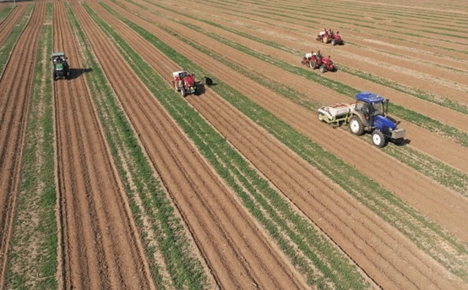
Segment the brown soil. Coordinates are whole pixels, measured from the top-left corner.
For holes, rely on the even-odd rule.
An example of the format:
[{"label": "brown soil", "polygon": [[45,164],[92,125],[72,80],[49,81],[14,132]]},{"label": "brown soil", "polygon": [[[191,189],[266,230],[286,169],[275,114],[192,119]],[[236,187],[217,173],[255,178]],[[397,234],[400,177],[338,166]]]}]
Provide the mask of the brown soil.
[{"label": "brown soil", "polygon": [[19,186],[21,178],[21,166],[26,124],[29,109],[30,95],[38,42],[42,25],[44,21],[45,5],[37,4],[28,24],[19,39],[10,57],[0,81],[0,126],[0,225],[1,238],[0,243],[0,287],[4,287],[8,253],[19,192]]},{"label": "brown soil", "polygon": [[[347,253],[375,281],[383,287],[419,287],[424,288],[436,285],[440,287],[460,287],[447,283],[448,273],[441,269],[428,257],[418,251],[416,247],[356,201],[349,198],[345,192],[334,185],[298,156],[286,149],[263,130],[254,125],[251,121],[227,104],[211,91],[207,90],[203,97],[190,96],[186,98],[192,105],[271,181]],[[90,2],[91,7],[130,43],[138,43],[133,48],[170,84],[172,72],[180,69],[134,32],[113,18],[95,2]],[[180,48],[181,44],[169,37],[165,38],[162,32],[108,1],[106,4],[111,6],[128,19],[137,23],[157,35],[172,46]],[[232,82],[243,83],[242,78],[225,69],[212,70],[213,75],[219,76],[225,74],[233,78]],[[248,84],[244,86],[249,95],[264,95],[264,89],[254,84]],[[411,263],[413,272],[400,272],[404,263]],[[194,60],[204,58],[194,51],[183,51],[186,55],[190,54]],[[130,9],[142,14],[146,13],[133,5]],[[282,110],[288,110],[291,106],[282,102]],[[394,253],[389,256],[382,256],[379,252]],[[204,63],[215,63],[205,57]]]},{"label": "brown soil", "polygon": [[[458,222],[467,218],[468,202],[465,198],[430,180],[426,177],[376,149],[369,143],[353,136],[342,130],[335,130],[331,127],[317,123],[315,114],[304,109],[268,90],[258,84],[239,74],[153,26],[141,20],[137,22],[184,55],[190,55],[191,60],[211,73],[219,79],[235,88],[321,146],[374,180],[413,206],[425,215],[439,223],[463,239],[468,240],[468,224]],[[235,51],[193,31],[186,33],[186,29],[171,22],[159,19],[163,24],[175,29],[182,35],[195,38],[201,43],[245,65],[253,68],[277,80],[281,80],[297,90],[316,96],[325,96],[331,99],[330,103],[347,100],[333,91],[319,86],[311,82],[306,82],[277,68]],[[452,163],[468,172],[467,163],[463,154],[467,149],[421,129],[403,122],[401,126],[409,131],[409,137],[416,148],[422,148],[429,153],[441,153],[446,158],[439,158],[448,163]],[[151,16],[148,12],[129,4],[126,9],[137,11],[142,15]],[[375,160],[379,160],[379,170],[375,171]],[[132,17],[121,10],[118,11],[127,17]],[[427,197],[427,192],[431,192],[431,198]],[[343,150],[343,144],[346,144],[346,150]],[[437,157],[439,154],[430,154]]]},{"label": "brown soil", "polygon": [[217,177],[171,119],[137,78],[116,50],[88,16],[81,6],[73,4],[73,8],[77,14],[82,27],[89,37],[96,54],[107,76],[132,123],[147,153],[168,191],[192,232],[210,268],[214,271],[222,288],[251,288],[253,284],[265,289],[280,288],[305,288],[305,282],[289,264],[281,258],[277,248],[268,243],[266,237],[262,235],[252,219],[233,197],[233,193]]},{"label": "brown soil", "polygon": [[56,119],[58,188],[60,200],[61,245],[62,249],[61,266],[61,288],[66,289],[155,289],[145,254],[124,193],[103,136],[80,65],[76,43],[68,23],[64,5],[60,2],[54,2],[53,24],[54,28],[54,52],[65,51],[71,67],[70,80],[60,79],[54,82],[55,109]]},{"label": "brown soil", "polygon": [[3,22],[0,23],[0,47],[2,46],[9,35],[11,31],[15,26],[16,24],[23,15],[27,7],[27,5],[20,5],[11,11],[7,18],[5,18]]}]

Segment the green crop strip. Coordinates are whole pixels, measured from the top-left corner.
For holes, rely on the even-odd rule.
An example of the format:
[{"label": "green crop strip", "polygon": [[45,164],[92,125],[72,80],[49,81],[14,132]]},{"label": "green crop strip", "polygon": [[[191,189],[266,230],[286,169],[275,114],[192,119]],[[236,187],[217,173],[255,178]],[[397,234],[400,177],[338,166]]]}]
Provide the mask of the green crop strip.
[{"label": "green crop strip", "polygon": [[[373,25],[369,26],[354,22],[362,18],[362,10],[351,10],[346,6],[347,11],[346,16],[340,13],[339,21],[335,15],[338,13],[330,10],[330,5],[320,3],[316,3],[312,6],[314,11],[320,11],[320,19],[334,22],[350,24],[350,25],[370,28],[374,30],[379,29]],[[282,13],[293,13],[295,19],[299,19],[299,15],[310,19],[310,7],[290,6],[285,7],[279,4],[268,2],[252,10],[260,9],[261,12],[270,14],[275,13],[281,17],[288,17]],[[449,36],[463,39],[468,38],[463,36],[444,33],[440,33],[423,29],[418,29],[413,27],[411,30],[415,32],[425,32],[437,35]],[[417,37],[423,37],[427,39],[432,39],[436,40],[439,38],[429,38],[425,36],[422,36],[416,33],[410,33],[405,35],[411,35]],[[396,25],[392,25],[392,28],[401,28],[405,29],[406,27]],[[464,31],[449,29],[450,32],[458,32],[464,33]],[[366,18],[366,23],[373,23],[378,25],[377,21],[371,22]],[[397,30],[385,30],[400,34],[401,32]],[[341,21],[344,19],[352,22]],[[324,18],[324,16],[328,16],[330,18]],[[368,10],[368,7],[362,9]],[[388,26],[388,23],[383,24]],[[335,4],[333,7],[337,7]]]},{"label": "green crop strip", "polygon": [[[271,15],[275,15],[277,16],[291,18],[291,16],[286,15],[285,12],[294,13],[294,19],[306,21],[309,23],[313,22],[311,16],[310,7],[306,7],[290,6],[284,7],[270,3],[266,3],[260,7],[257,7],[250,10]],[[379,29],[381,31],[384,29],[380,28],[376,28],[375,25],[369,25],[361,24],[364,22],[354,22],[363,17],[359,10],[358,14],[352,14],[349,9],[345,17],[342,13],[338,19],[336,16],[336,12],[330,11],[329,6],[322,6],[321,10],[320,5],[316,4],[313,9],[315,11],[320,11],[320,18],[322,21],[326,20],[331,22],[351,25],[357,27],[363,27],[375,30]],[[463,39],[468,37],[444,33],[444,34],[426,30],[413,28],[411,31],[418,32],[425,32],[437,35],[449,36]],[[440,38],[433,38],[421,35],[417,33],[407,33],[404,35],[410,35],[418,38],[422,38],[434,40],[438,40]],[[392,25],[391,28],[396,29],[405,29],[406,27],[396,25]],[[400,34],[402,33],[398,30],[391,30],[387,28],[385,31]],[[363,23],[368,23],[373,24],[367,20]],[[451,41],[446,41],[453,43],[459,43],[457,42]],[[385,23],[386,27],[388,27],[388,23]],[[245,11],[240,12],[245,14]]]},{"label": "green crop strip", "polygon": [[[418,153],[417,151],[407,146],[401,147],[389,146],[383,151],[391,155],[395,158],[445,186],[467,196],[468,183],[464,181],[468,179],[467,175],[441,162],[436,160],[425,154]],[[273,91],[285,97],[311,111],[315,111],[320,105],[298,92],[280,83],[263,76],[259,73],[242,67],[227,60],[224,56],[214,52],[195,43],[164,27],[160,28],[185,42],[200,51],[219,61],[234,70],[246,76]],[[431,101],[463,113],[468,113],[467,107],[438,96],[429,95],[421,91],[414,91],[409,88],[385,80],[371,75],[362,75],[365,79],[370,78],[374,81],[406,93],[411,94],[425,100]],[[340,67],[341,71],[344,68]]]},{"label": "green crop strip", "polygon": [[[291,65],[283,61],[271,57],[263,53],[254,50],[243,45],[225,38],[206,31],[196,26],[181,20],[172,20],[205,35],[217,41],[244,53],[251,56],[273,65],[279,68],[310,80],[346,96],[352,98],[359,90],[348,85],[326,78],[310,70]],[[412,123],[418,126],[455,142],[463,146],[468,147],[468,133],[430,118],[424,115],[395,104],[390,103],[389,108],[393,115]],[[269,46],[269,41],[263,41],[243,33],[237,32],[221,25],[197,18],[193,18],[195,19],[239,35],[246,37],[250,39],[264,44]],[[450,104],[446,102],[439,102],[439,104]],[[281,49],[277,45],[273,48]],[[364,74],[356,75],[362,77]],[[420,95],[415,96],[420,98]],[[169,10],[171,9],[163,8]]]},{"label": "green crop strip", "polygon": [[[441,162],[436,160],[425,154],[418,153],[417,151],[407,146],[400,147],[394,146],[388,146],[383,151],[427,176],[437,181],[445,186],[463,194],[467,196],[468,190],[467,175]],[[222,55],[212,51],[164,27],[159,27],[162,29],[200,51],[206,54],[230,68],[257,82],[263,86],[289,99],[295,103],[311,111],[316,111],[321,105],[295,90],[281,83],[264,76],[261,73],[248,69],[229,61]],[[440,102],[445,100],[435,96],[427,95],[423,92],[418,91],[416,92],[412,91],[408,88],[400,86],[395,83],[391,83],[387,86],[395,86],[395,89],[418,96],[423,99],[435,100],[433,102]],[[452,108],[465,112],[466,108],[459,105],[450,103],[443,103],[447,106],[453,106]],[[376,79],[376,80],[384,82],[385,80]]]},{"label": "green crop strip", "polygon": [[2,23],[5,19],[10,14],[14,7],[14,6],[10,4],[11,5],[6,6],[3,10],[0,10],[0,23]]},{"label": "green crop strip", "polygon": [[[92,93],[94,102],[110,148],[130,201],[132,211],[137,220],[137,224],[142,232],[146,253],[152,269],[154,278],[158,289],[172,288],[179,289],[202,289],[207,282],[201,264],[191,253],[188,240],[180,221],[175,215],[174,210],[159,179],[155,179],[153,170],[142,150],[131,126],[126,119],[125,114],[120,107],[111,87],[108,83],[101,68],[91,50],[91,45],[79,24],[73,11],[67,3],[67,9],[70,22],[79,40],[83,43],[83,64],[92,69],[92,73],[85,74]],[[155,251],[160,251],[165,260],[165,264],[170,275],[171,283],[165,282],[155,260],[154,255]],[[155,237],[158,246],[152,246],[152,241],[143,227],[143,215],[147,216],[152,222],[151,229],[159,235]],[[140,206],[136,204],[135,196],[138,196],[141,201],[144,213]]]},{"label": "green crop strip", "polygon": [[[279,13],[271,13],[263,14],[253,13],[254,10],[248,12],[239,10],[233,8],[228,11],[235,11],[241,14],[242,16],[238,15],[236,16],[241,17],[244,15],[251,15],[274,20],[293,24],[298,25],[298,20],[302,20],[305,24],[301,23],[301,25],[310,25],[312,20],[308,18],[299,18],[295,13],[293,17]],[[374,32],[370,34],[380,37],[406,42],[408,42],[420,45],[422,44],[428,47],[441,49],[455,52],[459,53],[468,54],[468,50],[460,50],[441,46],[418,42],[407,38],[399,38],[385,34],[381,34]],[[375,27],[371,26],[361,25],[356,25],[356,26],[368,28],[374,31]],[[332,22],[345,23],[335,19],[327,19]],[[270,17],[273,15],[284,17],[280,19]],[[400,35],[399,31],[394,31],[386,30],[384,31],[390,32],[394,32]],[[265,13],[263,7],[258,13]],[[342,26],[335,28],[346,29],[350,29]],[[406,36],[408,35],[419,36],[415,34],[407,33]],[[148,2],[149,4],[159,6],[152,2]],[[434,40],[439,40],[439,38],[430,38]],[[292,19],[289,21],[285,20],[284,18]],[[162,6],[160,7],[164,9],[169,9]],[[351,30],[356,31],[353,27]],[[284,13],[284,9],[280,11]],[[382,31],[380,28],[378,31]],[[305,28],[310,28],[309,26]],[[425,39],[430,39],[429,37]]]},{"label": "green crop strip", "polygon": [[1,48],[0,49],[0,76],[2,75],[12,50],[21,34],[24,29],[29,21],[34,5],[29,4],[25,12],[24,16],[19,22],[13,29]]},{"label": "green crop strip", "polygon": [[[468,282],[468,250],[463,242],[447,233],[437,224],[428,220],[412,208],[406,205],[402,201],[356,170],[305,137],[234,89],[219,81],[212,89],[251,119],[319,170],[378,215],[400,231],[410,239],[421,249],[438,261],[456,275]],[[208,75],[208,73],[164,43],[155,36],[132,22],[114,12],[111,8],[101,2],[101,5],[151,43],[174,62],[199,75]],[[195,141],[200,150],[205,153],[209,160],[222,176],[228,180],[229,176],[224,168],[219,168],[217,159],[211,156],[218,156],[209,151],[222,145],[223,138],[205,139],[201,137],[201,141]],[[197,121],[198,116],[188,112],[183,112],[178,115],[174,113],[174,117],[194,141],[196,136],[192,137],[199,129],[184,128]],[[162,92],[168,91],[160,96],[160,101],[166,104],[171,114],[175,105],[180,103],[172,95],[166,83],[166,90],[164,87],[158,88]],[[140,65],[146,73],[140,74],[143,79],[147,78],[146,74],[151,71],[146,62],[139,57],[131,48],[127,48],[123,53],[128,53],[132,52],[139,65],[134,67],[137,72]],[[119,47],[128,46],[116,33],[112,33],[112,39],[119,39]],[[233,154],[231,160],[227,159],[227,165],[233,160],[239,161],[243,159]],[[245,202],[246,206],[253,211],[248,202]],[[228,182],[235,189],[236,183]],[[212,134],[201,134],[201,136],[210,136]],[[149,80],[145,82],[150,86]],[[244,168],[242,165],[236,168]],[[206,130],[211,130],[209,126]],[[206,146],[207,142],[211,146]],[[262,221],[262,217],[257,217]]]},{"label": "green crop strip", "polygon": [[340,66],[340,70],[351,75],[370,81],[395,90],[418,98],[441,106],[464,114],[468,114],[468,106],[462,104],[441,96],[430,94],[421,90],[405,86],[393,81],[374,75],[343,66]]},{"label": "green crop strip", "polygon": [[[349,74],[396,90],[413,96],[427,101],[432,102],[447,108],[457,111],[461,113],[468,114],[468,107],[456,102],[452,101],[449,99],[439,96],[432,95],[421,90],[413,89],[409,87],[402,86],[402,85],[368,73],[353,69],[340,65],[340,71],[342,71]],[[224,26],[220,26],[214,22],[195,18],[198,20],[218,28],[221,28],[227,31],[274,48],[290,53],[298,54],[302,52],[296,50],[276,43],[272,41],[265,40],[254,37],[247,33],[241,32]],[[198,28],[199,27],[189,26],[193,29],[206,35],[206,32]],[[188,26],[189,24],[184,22],[183,24]]]},{"label": "green crop strip", "polygon": [[[309,283],[325,288],[330,284],[341,285],[345,288],[363,289],[369,287],[361,276],[342,253],[330,243],[305,220],[292,210],[276,191],[271,188],[266,180],[261,177],[248,164],[226,141],[223,136],[221,136],[166,83],[117,33],[104,22],[88,7],[88,11],[111,39],[115,40],[121,53],[150,90],[194,142],[198,148],[218,172],[241,198],[248,209],[265,227],[278,244],[294,263],[308,278]],[[171,49],[169,53],[173,57],[183,61],[183,57]],[[300,249],[300,254],[296,254],[296,248]],[[124,18],[118,18],[130,25]],[[215,87],[222,86],[226,88],[224,84],[219,84]],[[106,9],[112,10],[102,3]],[[308,263],[314,264],[312,268]],[[135,25],[131,27],[138,29]]]},{"label": "green crop strip", "polygon": [[49,74],[51,67],[50,62],[46,61],[52,53],[52,27],[51,23],[53,6],[49,2],[46,6],[46,15],[39,42],[33,82],[23,161],[21,191],[18,203],[18,211],[12,243],[12,249],[9,254],[9,263],[7,277],[9,288],[18,289],[55,289],[57,285],[55,278],[57,266],[57,226],[55,214],[56,196],[54,173],[54,128],[52,84]]}]

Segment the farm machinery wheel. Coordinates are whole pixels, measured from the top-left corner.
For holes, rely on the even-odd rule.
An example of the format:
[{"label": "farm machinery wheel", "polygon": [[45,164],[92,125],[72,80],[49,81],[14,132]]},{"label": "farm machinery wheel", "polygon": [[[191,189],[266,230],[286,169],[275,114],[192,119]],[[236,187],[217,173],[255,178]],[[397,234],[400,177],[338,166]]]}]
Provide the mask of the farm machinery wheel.
[{"label": "farm machinery wheel", "polygon": [[309,62],[309,67],[313,69],[317,68],[316,67],[316,63],[315,60],[311,59]]},{"label": "farm machinery wheel", "polygon": [[349,127],[351,132],[356,135],[359,136],[363,134],[364,132],[364,127],[361,121],[358,116],[355,115],[351,117]]},{"label": "farm machinery wheel", "polygon": [[320,122],[324,122],[323,115],[321,112],[317,112],[317,118]]},{"label": "farm machinery wheel", "polygon": [[333,40],[332,38],[331,43],[334,47],[336,44],[336,40],[334,39]]},{"label": "farm machinery wheel", "polygon": [[323,43],[327,44],[328,42],[328,37],[323,37],[322,39]]},{"label": "farm machinery wheel", "polygon": [[186,91],[184,87],[181,87],[180,89],[180,93],[182,97],[185,97],[186,93]]},{"label": "farm machinery wheel", "polygon": [[384,135],[377,129],[373,131],[372,136],[372,140],[374,145],[380,148],[384,147],[386,142]]},{"label": "farm machinery wheel", "polygon": [[319,69],[320,72],[322,73],[326,72],[327,69],[326,69],[325,65],[322,64]]}]

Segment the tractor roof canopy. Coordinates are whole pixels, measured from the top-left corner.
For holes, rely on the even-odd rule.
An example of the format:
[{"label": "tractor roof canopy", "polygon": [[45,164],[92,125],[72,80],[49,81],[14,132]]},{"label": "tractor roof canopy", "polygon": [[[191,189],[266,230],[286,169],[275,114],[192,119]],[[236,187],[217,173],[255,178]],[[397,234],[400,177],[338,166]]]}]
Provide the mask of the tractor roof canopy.
[{"label": "tractor roof canopy", "polygon": [[385,101],[386,100],[382,97],[376,94],[369,92],[361,92],[355,95],[355,96],[357,100],[362,101],[368,103],[380,103]]},{"label": "tractor roof canopy", "polygon": [[65,55],[65,53],[63,52],[57,52],[52,54],[52,58],[59,57],[64,57]]}]

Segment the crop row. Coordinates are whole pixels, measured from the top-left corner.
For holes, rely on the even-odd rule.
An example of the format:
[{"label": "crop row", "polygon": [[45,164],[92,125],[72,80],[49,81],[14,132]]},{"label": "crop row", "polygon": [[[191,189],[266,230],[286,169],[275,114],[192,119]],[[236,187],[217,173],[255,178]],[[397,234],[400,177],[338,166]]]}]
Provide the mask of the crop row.
[{"label": "crop row", "polygon": [[[9,253],[9,260],[7,276],[7,283],[11,289],[25,289],[29,288],[44,289],[52,289],[56,288],[55,274],[57,269],[57,226],[55,214],[56,200],[56,192],[54,174],[54,126],[52,85],[49,77],[51,68],[50,62],[43,62],[52,54],[52,3],[47,3],[45,22],[42,29],[38,49],[32,87],[32,92],[23,158],[21,187],[15,223],[11,249]],[[27,19],[33,4],[23,18],[23,22]]]},{"label": "crop row", "polygon": [[[195,111],[138,55],[119,35],[88,8],[87,10],[108,34],[110,39],[114,39],[121,52],[137,74],[156,97],[191,139],[217,172],[233,189],[237,193],[251,213],[262,223],[281,248],[290,258],[293,263],[308,277],[309,283],[323,287],[330,282],[336,285],[349,285],[353,288],[363,288],[366,283],[346,257],[306,220],[300,217],[280,195],[238,153]],[[168,53],[174,58],[177,58],[179,62],[187,64],[185,58],[171,49]],[[141,33],[145,32],[124,18],[119,18],[124,22]],[[110,10],[105,4],[101,3],[105,8]],[[225,86],[217,83],[216,87]]]},{"label": "crop row", "polygon": [[5,19],[10,14],[14,7],[15,6],[9,5],[5,6],[0,7],[0,23],[2,23]]},{"label": "crop row", "polygon": [[[259,125],[264,128],[308,162],[319,169],[327,176],[368,207],[406,235],[412,240],[423,250],[428,253],[450,270],[467,281],[468,277],[466,260],[460,257],[468,255],[467,249],[462,242],[444,232],[439,226],[425,218],[420,214],[374,182],[320,147],[309,139],[291,128],[291,127],[257,105],[231,87],[220,82],[212,89]],[[100,4],[151,43],[174,62],[199,75],[207,75],[208,73],[180,54],[152,34],[125,18],[119,15],[109,7],[102,3]],[[443,244],[450,245],[455,255],[450,254],[445,248],[439,245]],[[188,39],[183,40],[192,45]],[[111,37],[117,38],[118,34]],[[359,192],[353,190],[359,188]]]},{"label": "crop row", "polygon": [[[388,146],[392,147],[382,151],[390,154],[397,159],[438,182],[463,194],[468,196],[468,188],[466,180],[468,180],[468,175],[441,162],[436,160],[427,154],[417,153],[416,150],[408,146],[402,146],[397,148],[394,146]],[[320,105],[306,96],[279,82],[263,76],[255,71],[240,65],[225,58],[224,56],[198,44],[190,41],[165,27],[160,27],[169,33],[190,44],[191,46],[215,59],[234,70],[245,75],[273,91],[289,99],[307,109],[315,112]],[[227,45],[232,42],[218,36],[208,33],[202,29],[190,24],[179,19],[175,21],[213,38]],[[329,88],[334,89],[340,93],[353,95],[358,90],[353,90],[346,86],[341,91],[335,82],[324,83]],[[300,69],[301,71],[307,73],[312,77],[314,81],[322,82],[323,78],[311,71]],[[445,104],[450,104],[457,107],[460,111],[464,111],[468,109],[464,106],[444,100]],[[244,46],[240,47],[234,46],[247,53],[251,52]],[[427,94],[413,94],[427,99]],[[281,49],[280,46],[275,44],[274,47]],[[264,59],[271,64],[271,59]],[[249,55],[256,56],[255,52]],[[386,81],[381,83],[389,85]],[[243,32],[241,36],[247,36]],[[287,47],[281,50],[287,51]],[[378,80],[377,76],[372,78]],[[408,158],[408,156],[413,156],[413,158]],[[208,20],[203,22],[210,23]],[[266,42],[258,40],[265,44]],[[423,123],[422,120],[417,123]],[[134,4],[139,5],[130,0]]]},{"label": "crop row", "polygon": [[[353,98],[355,94],[359,92],[359,90],[350,86],[321,76],[315,72],[304,68],[295,66],[283,61],[274,58],[264,53],[259,52],[248,47],[240,43],[234,41],[206,31],[196,26],[179,19],[171,19],[185,26],[246,54],[259,59],[291,73],[301,76],[333,90],[350,98]],[[407,109],[402,106],[391,103],[388,109],[396,116],[420,127],[447,138],[463,146],[468,147],[468,133],[451,126],[442,123],[417,112]],[[193,17],[194,19],[225,30],[272,47],[279,48],[277,44],[271,44],[272,41],[260,40],[247,34],[235,30],[197,17]],[[170,8],[158,6],[172,12],[176,13],[178,12]],[[284,52],[293,48],[284,48]],[[362,74],[356,74],[357,77]]]},{"label": "crop row", "polygon": [[[382,31],[400,34],[404,31],[405,36],[411,36],[417,38],[421,38],[433,40],[440,40],[441,37],[451,37],[455,38],[466,39],[464,35],[466,31],[455,28],[450,30],[446,27],[444,30],[439,32],[431,30],[427,30],[428,26],[420,25],[421,22],[413,23],[410,30],[407,26],[402,26],[399,24],[409,24],[406,22],[398,21],[400,22],[383,23],[378,21],[386,18],[368,19],[362,22],[362,10],[357,7],[353,7],[348,4],[336,5],[331,5],[327,3],[317,3],[313,4],[314,9],[320,10],[320,18],[312,18],[310,10],[310,4],[302,3],[293,6],[284,4],[283,2],[255,2],[256,7],[250,11],[271,15],[275,15],[283,17],[292,17],[289,15],[294,15],[294,19],[307,21],[307,23],[314,23],[326,21],[334,23],[338,23],[352,27],[359,27],[366,28],[372,31],[382,32]],[[237,3],[229,1],[222,4],[229,3],[235,8]],[[364,11],[372,12],[367,5]],[[434,36],[430,37],[423,33],[428,33]],[[460,20],[464,18],[453,16]],[[462,34],[453,34],[455,31]],[[441,30],[439,25],[436,30]],[[388,20],[388,14],[384,15]],[[346,10],[345,15],[341,12]],[[445,40],[449,42],[456,42],[449,40]],[[340,17],[335,17],[338,13]]]},{"label": "crop row", "polygon": [[0,48],[0,76],[2,75],[11,53],[11,52],[15,45],[19,37],[26,26],[29,20],[34,7],[35,6],[30,4],[26,10],[24,16],[20,21],[13,29],[8,37]]},{"label": "crop row", "polygon": [[[193,289],[202,289],[205,284],[206,278],[200,263],[190,250],[191,246],[180,220],[177,216],[166,192],[159,179],[154,176],[154,171],[141,148],[131,126],[101,68],[92,51],[91,46],[72,9],[67,5],[69,20],[76,36],[82,44],[80,48],[81,59],[83,64],[90,68],[92,73],[85,74],[105,135],[129,199],[132,211],[136,219],[143,241],[154,279],[158,288]],[[165,278],[166,274],[171,278]],[[158,257],[161,257],[162,263]]]}]

